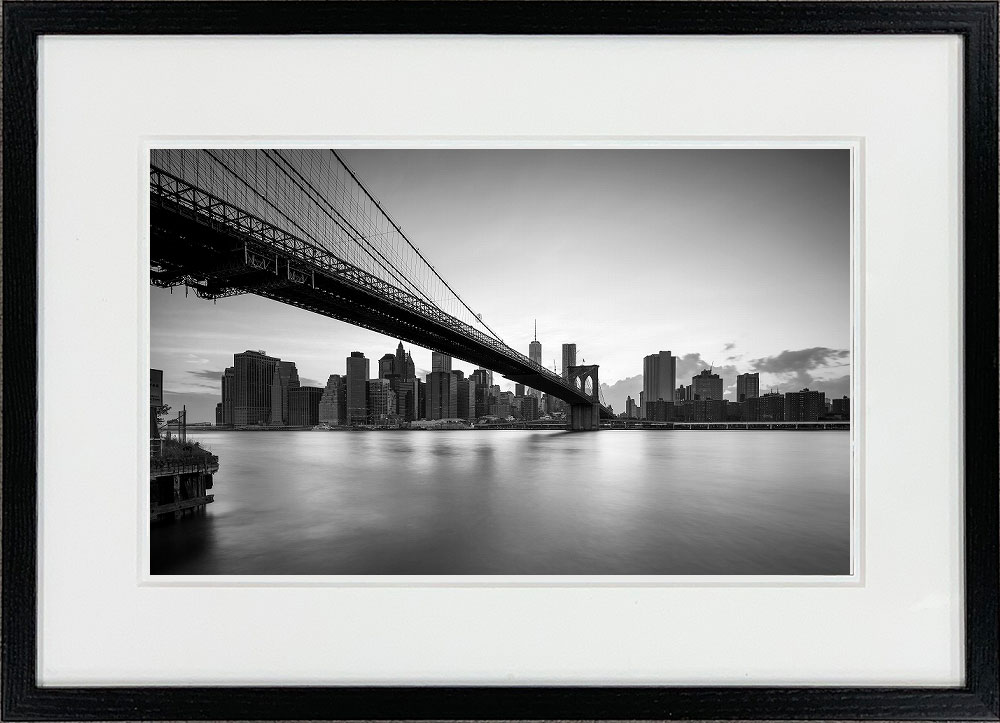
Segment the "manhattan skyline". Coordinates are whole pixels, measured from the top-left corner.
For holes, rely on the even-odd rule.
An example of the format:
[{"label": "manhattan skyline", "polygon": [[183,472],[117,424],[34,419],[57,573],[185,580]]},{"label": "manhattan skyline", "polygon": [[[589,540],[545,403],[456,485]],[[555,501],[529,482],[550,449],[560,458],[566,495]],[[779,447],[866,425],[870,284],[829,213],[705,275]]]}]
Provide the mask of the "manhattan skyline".
[{"label": "manhattan skyline", "polygon": [[[527,355],[536,317],[543,365],[559,367],[562,343],[576,343],[578,363],[598,363],[607,402],[623,412],[625,396],[641,390],[642,358],[665,349],[678,356],[677,380],[686,380],[710,364],[726,378],[726,398],[734,398],[736,374],[760,371],[762,387],[789,391],[812,385],[835,398],[849,393],[850,301],[850,161],[847,150],[641,150],[343,151],[344,158],[435,267],[510,346]],[[254,296],[219,299],[215,304],[175,290],[151,288],[151,365],[164,370],[166,404],[187,404],[191,420],[211,420],[222,372],[235,349],[257,349],[298,362],[302,384],[319,386],[353,349],[394,349],[398,340]],[[431,352],[412,344],[417,370],[431,370]],[[455,359],[455,368],[470,373],[476,366]],[[514,387],[499,377],[503,389]]]}]

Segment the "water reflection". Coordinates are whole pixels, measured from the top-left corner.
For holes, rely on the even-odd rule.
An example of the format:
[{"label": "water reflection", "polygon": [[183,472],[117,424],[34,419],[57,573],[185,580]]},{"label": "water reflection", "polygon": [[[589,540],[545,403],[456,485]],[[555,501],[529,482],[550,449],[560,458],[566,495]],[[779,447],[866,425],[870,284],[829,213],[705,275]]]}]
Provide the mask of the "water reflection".
[{"label": "water reflection", "polygon": [[652,575],[693,574],[848,574],[849,568],[849,435],[843,432],[707,431],[604,431],[595,434],[531,431],[400,432],[206,432],[197,438],[220,457],[221,469],[215,480],[215,500],[204,515],[153,528],[150,560],[153,574],[343,574]]}]

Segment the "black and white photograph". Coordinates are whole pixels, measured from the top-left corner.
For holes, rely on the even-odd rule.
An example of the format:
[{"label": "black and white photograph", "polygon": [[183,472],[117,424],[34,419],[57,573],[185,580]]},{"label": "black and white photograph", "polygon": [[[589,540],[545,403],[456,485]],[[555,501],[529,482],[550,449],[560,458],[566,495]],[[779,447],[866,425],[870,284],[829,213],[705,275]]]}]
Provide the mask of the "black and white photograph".
[{"label": "black and white photograph", "polygon": [[150,412],[149,569],[150,575],[257,576],[848,576],[852,574],[852,150],[831,147],[404,148],[156,148],[149,152]]}]

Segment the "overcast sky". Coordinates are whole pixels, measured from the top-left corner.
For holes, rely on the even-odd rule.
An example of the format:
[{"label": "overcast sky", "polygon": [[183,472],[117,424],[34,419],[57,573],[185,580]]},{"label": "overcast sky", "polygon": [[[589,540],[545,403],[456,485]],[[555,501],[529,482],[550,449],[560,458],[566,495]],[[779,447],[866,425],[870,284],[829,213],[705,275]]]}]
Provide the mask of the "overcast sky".
[{"label": "overcast sky", "polygon": [[[850,243],[849,152],[845,150],[352,150],[341,155],[438,271],[509,345],[527,353],[535,318],[546,366],[561,362],[561,343],[576,342],[579,362],[598,363],[608,402],[621,412],[626,392],[637,396],[643,356],[667,349],[679,357],[678,383],[713,362],[730,388],[739,372],[760,370],[762,389],[773,385],[784,391],[810,385],[838,397],[848,392]],[[163,369],[167,404],[188,404],[190,421],[213,420],[222,369],[233,364],[233,353],[256,348],[296,363],[304,384],[324,385],[329,373],[344,373],[346,356],[358,350],[373,360],[395,349],[397,340],[251,295],[206,302],[180,290],[151,289],[151,366]],[[430,369],[430,352],[411,347],[417,369]],[[456,362],[455,367],[471,371],[473,366]]]}]

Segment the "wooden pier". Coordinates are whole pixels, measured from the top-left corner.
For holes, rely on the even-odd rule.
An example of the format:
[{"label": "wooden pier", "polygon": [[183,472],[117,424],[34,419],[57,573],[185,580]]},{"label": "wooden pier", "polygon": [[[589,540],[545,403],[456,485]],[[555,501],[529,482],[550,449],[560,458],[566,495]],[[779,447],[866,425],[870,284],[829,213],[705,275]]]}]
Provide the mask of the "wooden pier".
[{"label": "wooden pier", "polygon": [[186,458],[150,456],[150,513],[152,521],[165,520],[171,516],[175,519],[179,519],[186,514],[202,509],[214,500],[214,495],[207,492],[213,485],[213,476],[219,469],[218,457],[198,448],[194,447]]}]

